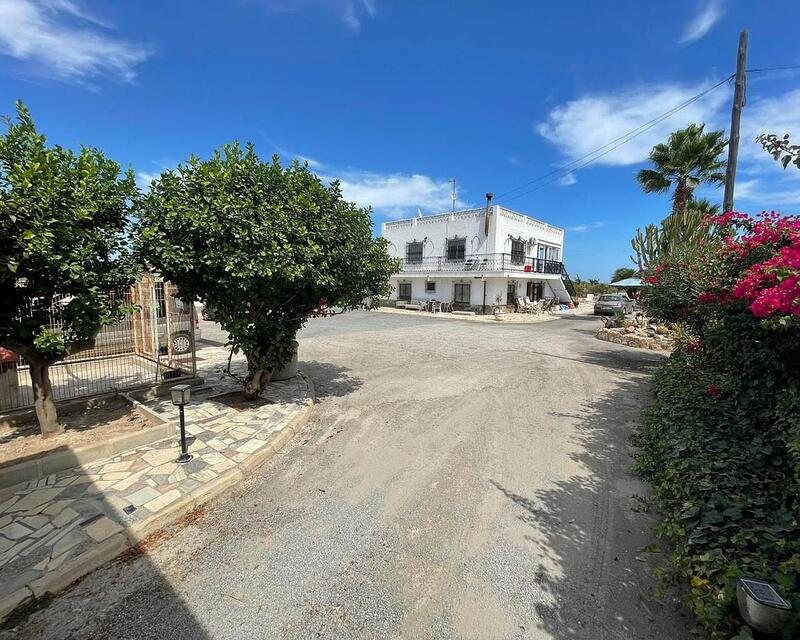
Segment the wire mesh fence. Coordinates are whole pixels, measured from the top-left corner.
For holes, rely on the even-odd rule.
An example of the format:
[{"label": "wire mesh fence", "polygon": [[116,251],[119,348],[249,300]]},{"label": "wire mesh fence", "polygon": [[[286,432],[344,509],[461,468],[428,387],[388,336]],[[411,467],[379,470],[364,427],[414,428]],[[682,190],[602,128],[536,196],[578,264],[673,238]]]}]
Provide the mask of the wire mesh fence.
[{"label": "wire mesh fence", "polygon": [[[59,401],[145,386],[194,375],[196,370],[195,345],[196,314],[193,306],[178,298],[176,287],[160,278],[147,274],[137,281],[123,301],[134,309],[113,325],[103,327],[97,336],[92,348],[76,353],[53,365],[49,369],[54,398]],[[34,406],[34,397],[27,361],[11,352],[4,351],[0,360],[0,412]],[[54,300],[49,315],[49,329],[57,334],[63,332],[59,311],[69,302],[69,298],[59,297]]]}]

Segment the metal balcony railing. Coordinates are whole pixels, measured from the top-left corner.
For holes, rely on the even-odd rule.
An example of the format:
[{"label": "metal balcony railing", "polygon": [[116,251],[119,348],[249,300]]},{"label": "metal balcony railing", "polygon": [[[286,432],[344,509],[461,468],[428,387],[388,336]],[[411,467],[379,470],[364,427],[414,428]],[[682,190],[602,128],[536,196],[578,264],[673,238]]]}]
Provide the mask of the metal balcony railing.
[{"label": "metal balcony railing", "polygon": [[515,255],[504,253],[495,254],[482,254],[470,255],[463,258],[453,259],[446,256],[431,256],[416,258],[400,258],[400,273],[466,272],[526,272],[561,275],[566,273],[562,262]]}]

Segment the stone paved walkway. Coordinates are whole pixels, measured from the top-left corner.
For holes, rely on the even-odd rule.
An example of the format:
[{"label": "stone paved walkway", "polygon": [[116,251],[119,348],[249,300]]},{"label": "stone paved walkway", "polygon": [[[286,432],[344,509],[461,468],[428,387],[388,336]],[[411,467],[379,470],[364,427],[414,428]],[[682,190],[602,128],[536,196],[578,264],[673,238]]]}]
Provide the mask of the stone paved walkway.
[{"label": "stone paved walkway", "polygon": [[[190,437],[189,451],[195,458],[182,466],[174,462],[178,452],[176,439],[165,440],[135,449],[115,457],[0,490],[0,621],[11,605],[42,594],[53,583],[47,577],[70,563],[75,564],[96,546],[105,543],[118,534],[123,534],[129,543],[167,523],[177,507],[219,482],[225,474],[265,457],[270,447],[277,448],[276,440],[284,441],[284,430],[312,401],[307,380],[300,376],[290,380],[271,383],[256,408],[237,411],[211,397],[238,389],[229,379],[222,379],[212,368],[226,358],[227,352],[219,348],[205,348],[202,353],[207,369],[198,373],[206,378],[206,385],[193,391],[192,402],[186,408],[187,431]],[[168,420],[177,420],[177,411],[168,397],[145,405]]]}]

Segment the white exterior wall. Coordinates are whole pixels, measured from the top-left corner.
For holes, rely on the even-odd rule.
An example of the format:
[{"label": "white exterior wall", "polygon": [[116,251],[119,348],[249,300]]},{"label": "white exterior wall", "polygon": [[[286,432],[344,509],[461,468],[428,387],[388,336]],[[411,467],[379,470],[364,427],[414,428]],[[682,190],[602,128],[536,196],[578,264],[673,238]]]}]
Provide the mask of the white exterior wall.
[{"label": "white exterior wall", "polygon": [[511,236],[515,239],[521,238],[526,241],[526,256],[536,258],[538,250],[538,245],[542,244],[559,247],[559,261],[563,261],[564,230],[504,208],[497,205],[494,212],[495,223],[495,246],[494,253],[511,253]]},{"label": "white exterior wall", "polygon": [[482,208],[386,223],[382,224],[382,235],[389,243],[389,254],[395,257],[405,258],[408,242],[423,242],[423,256],[444,256],[446,252],[446,239],[456,237],[466,237],[466,254],[478,254],[511,253],[511,237],[526,240],[526,256],[537,258],[537,248],[539,244],[559,247],[559,260],[563,261],[564,230],[499,206],[493,206],[491,210],[488,237],[484,232],[486,208]]},{"label": "white exterior wall", "polygon": [[[447,251],[447,239],[457,237],[466,239],[466,255],[485,254],[511,254],[511,237],[525,241],[526,257],[537,258],[539,245],[554,246],[559,249],[559,260],[563,261],[564,230],[499,206],[493,206],[490,212],[488,236],[485,232],[486,207],[444,214],[383,223],[382,235],[388,242],[388,252],[392,257],[406,258],[406,245],[411,242],[423,242],[423,257],[445,256]],[[454,282],[471,284],[470,303],[473,308],[483,306],[483,280],[470,273],[448,273],[440,277],[434,273],[415,271],[394,275],[390,281],[392,287],[391,300],[397,300],[399,282],[412,283],[412,301],[436,300],[449,302],[454,299]],[[527,292],[527,281],[542,282],[544,297],[561,297],[549,282],[560,277],[554,274],[506,272],[486,276],[486,306],[490,309],[497,295],[501,296],[502,304],[506,304],[507,285],[511,281],[517,281],[517,297],[524,297]],[[426,276],[437,283],[437,290],[428,294],[425,290]]]},{"label": "white exterior wall", "polygon": [[[433,300],[451,302],[454,296],[454,283],[461,283],[470,284],[470,304],[474,307],[480,307],[483,303],[483,279],[467,277],[430,277],[436,284],[436,292],[425,292],[426,278],[417,274],[408,278],[401,275],[393,276],[390,280],[392,291],[389,300],[397,300],[399,283],[411,283],[411,295],[412,301],[422,301]],[[516,284],[516,293],[515,298],[525,296],[527,291],[527,282],[542,283],[543,287],[543,298],[558,297],[546,279],[542,280],[505,277],[501,276],[487,276],[486,281],[486,306],[489,311],[495,303],[496,294],[501,294],[501,305],[506,305],[507,285],[512,282]]]},{"label": "white exterior wall", "polygon": [[389,243],[388,251],[391,256],[405,258],[407,242],[423,242],[423,256],[441,256],[446,254],[446,239],[456,237],[466,237],[466,254],[495,252],[489,248],[488,240],[484,233],[485,208],[405,220],[382,224],[382,235]]}]

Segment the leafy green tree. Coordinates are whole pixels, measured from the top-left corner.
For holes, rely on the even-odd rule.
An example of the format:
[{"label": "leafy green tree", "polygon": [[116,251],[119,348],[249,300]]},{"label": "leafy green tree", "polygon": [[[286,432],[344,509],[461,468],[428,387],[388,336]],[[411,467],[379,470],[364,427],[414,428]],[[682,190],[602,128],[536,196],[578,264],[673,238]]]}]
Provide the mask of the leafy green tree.
[{"label": "leafy green tree", "polygon": [[662,193],[674,188],[672,214],[679,219],[684,213],[696,187],[703,183],[720,184],[724,182],[726,161],[719,157],[725,149],[728,143],[721,130],[704,133],[704,125],[691,124],[687,128],[673,132],[665,143],[660,143],[654,146],[650,154],[650,159],[653,164],[653,169],[643,169],[638,172],[636,179],[646,193]]},{"label": "leafy green tree", "polygon": [[275,155],[270,164],[260,160],[250,144],[244,150],[236,143],[225,146],[205,162],[195,158],[156,179],[144,200],[139,233],[139,251],[190,300],[202,299],[214,309],[222,328],[228,332],[232,351],[245,354],[249,371],[243,394],[246,400],[257,396],[275,371],[292,359],[294,336],[312,314],[374,307],[373,296],[389,295],[388,277],[398,269],[397,261],[387,255],[385,239],[373,238],[370,211],[343,200],[338,183],[326,186],[304,166],[296,162],[284,169]]},{"label": "leafy green tree", "polygon": [[611,283],[615,282],[636,276],[636,272],[634,269],[627,267],[621,267],[614,271],[611,277]]},{"label": "leafy green tree", "polygon": [[30,365],[36,414],[44,437],[61,432],[49,377],[50,366],[67,356],[91,347],[101,326],[116,322],[123,310],[121,294],[129,289],[137,271],[128,244],[129,216],[137,194],[132,170],[121,175],[120,166],[95,149],[84,147],[77,153],[59,146],[47,147],[45,137],[37,132],[28,109],[20,101],[17,105],[17,123],[5,117],[6,132],[0,135],[0,318],[0,344],[26,358]]}]

